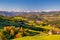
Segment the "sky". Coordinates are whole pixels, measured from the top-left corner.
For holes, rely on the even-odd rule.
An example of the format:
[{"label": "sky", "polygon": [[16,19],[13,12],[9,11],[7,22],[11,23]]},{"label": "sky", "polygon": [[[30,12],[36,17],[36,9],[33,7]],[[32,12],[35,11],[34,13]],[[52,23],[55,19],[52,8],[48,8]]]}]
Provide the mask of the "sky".
[{"label": "sky", "polygon": [[0,11],[14,11],[12,10],[17,11],[29,11],[30,9],[30,11],[43,10],[48,10],[46,11],[50,10],[54,11],[55,10],[60,10],[60,0],[0,0]]}]

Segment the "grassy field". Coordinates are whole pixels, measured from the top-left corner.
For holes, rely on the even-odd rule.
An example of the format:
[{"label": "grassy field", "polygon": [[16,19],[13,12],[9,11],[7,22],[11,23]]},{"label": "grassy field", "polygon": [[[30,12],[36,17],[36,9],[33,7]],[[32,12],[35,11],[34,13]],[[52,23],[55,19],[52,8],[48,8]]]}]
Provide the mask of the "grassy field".
[{"label": "grassy field", "polygon": [[40,35],[36,36],[28,36],[20,38],[12,39],[15,40],[60,40],[60,35],[46,35],[38,36]]}]

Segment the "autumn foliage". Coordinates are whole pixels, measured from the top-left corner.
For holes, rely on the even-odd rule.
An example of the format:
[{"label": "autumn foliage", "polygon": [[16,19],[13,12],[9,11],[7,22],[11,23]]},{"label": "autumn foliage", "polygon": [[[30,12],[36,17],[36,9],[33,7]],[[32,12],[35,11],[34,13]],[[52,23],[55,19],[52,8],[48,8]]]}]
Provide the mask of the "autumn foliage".
[{"label": "autumn foliage", "polygon": [[2,35],[5,36],[3,37],[7,39],[5,40],[8,40],[14,38],[19,38],[25,36],[23,35],[28,33],[27,32],[23,27],[17,27],[13,26],[15,27],[11,26],[6,26],[3,28]]}]

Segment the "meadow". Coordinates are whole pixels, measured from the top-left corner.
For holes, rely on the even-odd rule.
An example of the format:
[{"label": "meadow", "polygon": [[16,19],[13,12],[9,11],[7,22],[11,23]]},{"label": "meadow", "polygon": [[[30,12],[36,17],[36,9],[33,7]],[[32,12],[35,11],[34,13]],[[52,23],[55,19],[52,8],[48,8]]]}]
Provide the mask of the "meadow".
[{"label": "meadow", "polygon": [[41,35],[43,36],[39,35],[37,36],[28,36],[20,38],[12,39],[15,40],[60,40],[60,35]]}]

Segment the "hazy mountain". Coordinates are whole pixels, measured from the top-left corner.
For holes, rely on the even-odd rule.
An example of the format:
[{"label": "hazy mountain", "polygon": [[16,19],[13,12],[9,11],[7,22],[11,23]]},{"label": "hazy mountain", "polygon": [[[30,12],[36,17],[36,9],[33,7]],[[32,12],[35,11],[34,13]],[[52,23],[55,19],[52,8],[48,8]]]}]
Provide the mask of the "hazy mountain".
[{"label": "hazy mountain", "polygon": [[14,16],[19,14],[19,12],[10,12],[4,11],[0,11],[0,15],[9,16]]},{"label": "hazy mountain", "polygon": [[9,16],[21,15],[30,15],[28,14],[33,15],[34,15],[41,14],[39,15],[44,14],[60,14],[60,11],[56,11],[46,12],[45,11],[39,12],[12,12],[4,11],[0,11],[0,15]]}]

